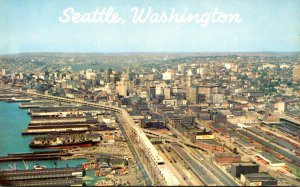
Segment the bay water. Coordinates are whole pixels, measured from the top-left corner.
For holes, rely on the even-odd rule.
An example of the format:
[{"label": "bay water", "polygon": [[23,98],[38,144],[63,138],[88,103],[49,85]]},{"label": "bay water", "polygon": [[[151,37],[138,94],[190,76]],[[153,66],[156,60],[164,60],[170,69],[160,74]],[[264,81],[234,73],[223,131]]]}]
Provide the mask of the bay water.
[{"label": "bay water", "polygon": [[[45,151],[49,151],[49,149],[31,149],[29,146],[30,141],[32,140],[33,136],[31,135],[22,136],[22,131],[27,127],[31,120],[30,116],[27,113],[29,109],[20,109],[17,102],[13,103],[2,101],[0,101],[0,156],[7,156],[7,154],[24,153]],[[28,161],[22,162],[24,161],[12,162],[0,162],[0,170],[6,169],[10,169],[15,166],[18,169],[32,169],[35,164],[43,165],[49,168],[58,167],[56,168],[65,167],[73,167],[78,166],[87,161],[87,159],[77,159],[73,160],[58,160]]]}]

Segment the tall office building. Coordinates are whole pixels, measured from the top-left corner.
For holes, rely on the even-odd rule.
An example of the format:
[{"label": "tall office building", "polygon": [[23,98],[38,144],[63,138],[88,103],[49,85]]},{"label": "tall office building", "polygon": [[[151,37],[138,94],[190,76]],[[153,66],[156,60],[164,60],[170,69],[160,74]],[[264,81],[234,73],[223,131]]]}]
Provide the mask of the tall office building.
[{"label": "tall office building", "polygon": [[165,99],[171,99],[171,88],[169,87],[167,87],[163,89],[164,93]]},{"label": "tall office building", "polygon": [[163,73],[163,80],[172,80],[173,76],[173,73],[171,71],[167,71]]},{"label": "tall office building", "polygon": [[117,83],[115,82],[120,81],[121,76],[120,73],[114,72],[116,73],[110,74],[110,79],[109,77],[110,82]]},{"label": "tall office building", "polygon": [[294,80],[299,81],[300,79],[300,65],[296,65],[293,69],[292,75]]},{"label": "tall office building", "polygon": [[187,79],[186,83],[187,87],[192,87],[193,85],[193,80],[192,76],[188,76]]},{"label": "tall office building", "polygon": [[193,87],[189,87],[187,91],[187,101],[193,104],[198,104],[199,100],[198,102],[198,87],[196,86],[191,86]]},{"label": "tall office building", "polygon": [[117,81],[116,84],[116,89],[119,95],[122,96],[127,96],[128,94],[128,87],[127,82],[129,81],[122,80],[121,81]]},{"label": "tall office building", "polygon": [[2,76],[5,76],[6,75],[6,71],[3,67],[0,72],[1,77]]},{"label": "tall office building", "polygon": [[150,86],[149,89],[149,94],[150,98],[155,98],[156,96],[156,87],[154,86]]},{"label": "tall office building", "polygon": [[184,72],[184,64],[179,64],[178,67],[178,72],[179,74],[183,74]]},{"label": "tall office building", "polygon": [[156,85],[156,95],[162,95],[163,93],[163,89],[162,85]]},{"label": "tall office building", "polygon": [[110,75],[112,74],[112,70],[110,67],[106,72],[106,82],[110,82]]},{"label": "tall office building", "polygon": [[208,86],[200,86],[198,90],[198,93],[204,95],[205,97],[205,101],[208,102],[210,100],[211,96],[211,88]]},{"label": "tall office building", "polygon": [[206,75],[206,70],[207,72],[206,68],[203,67],[199,67],[197,70],[197,74],[199,74],[201,78],[204,78]]},{"label": "tall office building", "polygon": [[86,78],[89,80],[95,80],[96,78],[96,73],[94,72],[90,69],[86,71]]},{"label": "tall office building", "polygon": [[227,70],[230,70],[232,65],[231,63],[225,63],[224,65]]}]

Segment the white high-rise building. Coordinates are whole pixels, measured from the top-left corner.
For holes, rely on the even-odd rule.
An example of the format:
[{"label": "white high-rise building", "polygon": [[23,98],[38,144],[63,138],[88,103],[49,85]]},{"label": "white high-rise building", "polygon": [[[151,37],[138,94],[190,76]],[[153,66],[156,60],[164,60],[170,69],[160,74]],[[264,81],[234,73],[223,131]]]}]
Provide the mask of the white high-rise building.
[{"label": "white high-rise building", "polygon": [[160,85],[156,85],[156,91],[155,89],[156,95],[157,96],[158,95],[162,95],[163,93],[163,87]]},{"label": "white high-rise building", "polygon": [[163,80],[172,80],[172,78],[173,74],[169,71],[168,71],[164,73],[163,74]]},{"label": "white high-rise building", "polygon": [[3,69],[1,69],[1,76],[5,76],[6,75],[6,71],[3,67]]},{"label": "white high-rise building", "polygon": [[200,74],[201,78],[204,78],[206,74],[206,68],[202,67],[199,67],[197,70],[197,74]]},{"label": "white high-rise building", "polygon": [[184,74],[184,64],[178,64],[178,73],[182,74],[183,72]]},{"label": "white high-rise building", "polygon": [[187,76],[191,76],[189,77],[193,76],[193,73],[191,69],[189,69],[187,75]]},{"label": "white high-rise building", "polygon": [[230,63],[225,63],[225,65],[224,65],[227,70],[231,69],[232,64]]}]

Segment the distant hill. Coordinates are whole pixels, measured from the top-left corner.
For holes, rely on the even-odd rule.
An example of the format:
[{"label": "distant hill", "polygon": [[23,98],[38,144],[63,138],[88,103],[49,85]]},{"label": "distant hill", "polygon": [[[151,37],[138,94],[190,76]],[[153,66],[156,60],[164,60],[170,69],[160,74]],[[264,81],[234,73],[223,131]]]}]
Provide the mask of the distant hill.
[{"label": "distant hill", "polygon": [[75,53],[54,52],[27,52],[29,53],[8,54],[0,55],[1,57],[24,56],[34,56],[47,57],[51,56],[62,57],[79,57],[106,56],[154,56],[163,56],[167,55],[176,56],[227,56],[231,55],[246,56],[285,56],[296,55],[300,55],[300,52],[146,52],[114,53],[81,53],[73,52]]}]

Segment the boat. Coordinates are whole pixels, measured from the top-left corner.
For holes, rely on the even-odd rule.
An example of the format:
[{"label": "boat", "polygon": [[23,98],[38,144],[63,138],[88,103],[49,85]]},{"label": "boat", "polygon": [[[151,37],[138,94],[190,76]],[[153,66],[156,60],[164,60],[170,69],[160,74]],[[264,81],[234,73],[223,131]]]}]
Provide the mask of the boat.
[{"label": "boat", "polygon": [[93,145],[93,144],[92,140],[83,140],[68,142],[69,141],[64,141],[59,138],[56,139],[58,140],[44,142],[42,141],[37,141],[33,140],[29,145],[30,148],[59,148],[76,147],[88,147]]},{"label": "boat", "polygon": [[38,165],[40,164],[35,164],[34,167],[35,170],[46,169],[47,169],[47,167],[43,165],[43,166]]},{"label": "boat", "polygon": [[32,101],[32,98],[24,98],[20,97],[16,98],[17,97],[13,97],[7,101],[10,102],[27,102]]},{"label": "boat", "polygon": [[97,143],[90,138],[86,138],[85,136],[73,135],[49,135],[47,136],[40,136],[36,137],[30,142],[29,147],[32,148],[36,149],[41,148],[60,148],[79,147],[88,147],[93,145]]}]

